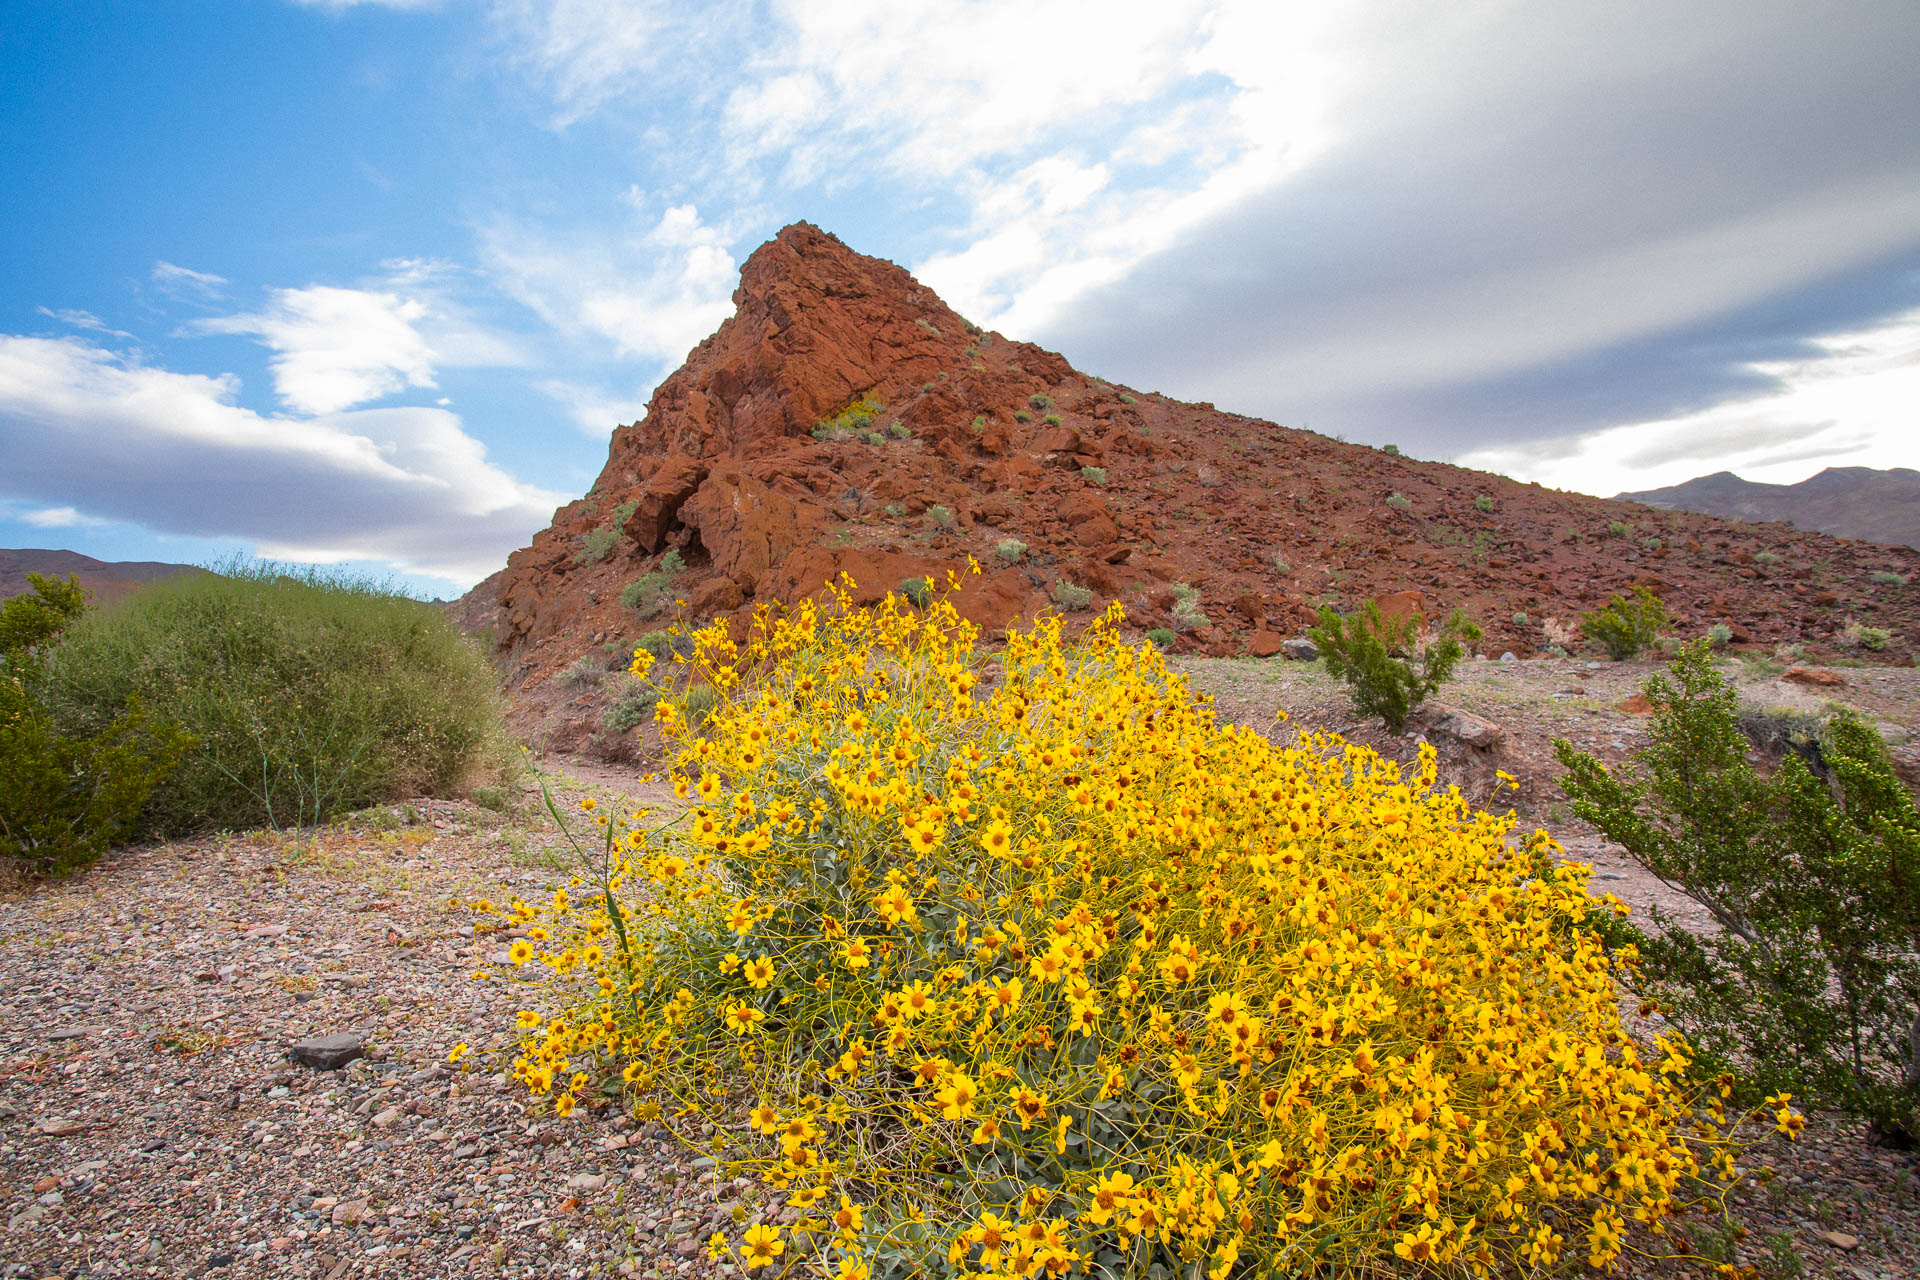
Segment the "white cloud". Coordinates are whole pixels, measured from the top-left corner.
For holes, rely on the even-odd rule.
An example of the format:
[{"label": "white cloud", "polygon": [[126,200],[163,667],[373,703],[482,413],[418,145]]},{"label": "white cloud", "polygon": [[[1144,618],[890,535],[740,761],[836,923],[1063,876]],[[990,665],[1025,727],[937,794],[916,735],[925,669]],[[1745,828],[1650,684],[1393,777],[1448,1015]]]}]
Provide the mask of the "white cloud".
[{"label": "white cloud", "polygon": [[225,277],[184,267],[162,260],[155,262],[150,274],[151,281],[164,291],[174,296],[208,301],[221,296],[228,282]]},{"label": "white cloud", "polygon": [[524,361],[513,343],[479,325],[445,295],[444,284],[456,271],[445,264],[426,260],[400,260],[384,264],[385,275],[374,288],[351,288],[321,285],[273,290],[263,311],[204,319],[194,327],[201,332],[251,336],[276,353],[270,363],[277,395],[285,406],[308,415],[336,412],[414,388],[435,388],[437,367],[512,366]]},{"label": "white cloud", "polygon": [[70,327],[111,336],[132,339],[132,334],[110,327],[96,315],[83,309],[71,308],[52,309],[42,306],[35,309],[38,313]]},{"label": "white cloud", "polygon": [[277,394],[284,405],[307,414],[331,413],[415,387],[435,387],[432,352],[415,325],[427,314],[424,304],[391,292],[319,286],[273,290],[267,310],[202,321],[198,327],[205,332],[252,335],[276,353],[271,363]]},{"label": "white cloud", "polygon": [[580,231],[554,232],[500,219],[480,231],[483,258],[503,288],[564,334],[592,334],[610,343],[616,354],[676,364],[731,313],[737,268],[722,231],[705,224],[692,204],[668,208],[650,228],[601,234]]},{"label": "white cloud", "polygon": [[629,394],[609,391],[602,386],[559,379],[551,379],[539,383],[539,389],[565,407],[570,419],[581,432],[592,438],[605,439],[615,427],[635,422],[644,417],[653,384],[644,384]]},{"label": "white cloud", "polygon": [[53,529],[102,526],[111,522],[83,515],[73,506],[62,506],[21,512],[17,517],[21,522],[38,528]]},{"label": "white cloud", "polygon": [[1920,427],[1914,406],[1920,405],[1920,310],[1868,330],[1831,335],[1815,341],[1812,353],[1798,360],[1755,362],[1750,371],[1773,382],[1772,391],[1719,404],[1703,411],[1547,441],[1472,452],[1458,459],[1461,464],[1555,487],[1602,495],[1662,487],[1726,469],[1755,482],[1794,483],[1827,466],[1920,467]]},{"label": "white cloud", "polygon": [[484,447],[464,431],[458,416],[439,408],[405,407],[298,417],[262,416],[234,403],[238,380],[156,370],[77,338],[50,339],[0,335],[0,451],[9,459],[0,479],[5,496],[83,509],[95,517],[139,524],[157,532],[254,541],[263,554],[301,560],[375,559],[467,584],[495,570],[549,520],[562,496],[522,484],[486,460]]}]

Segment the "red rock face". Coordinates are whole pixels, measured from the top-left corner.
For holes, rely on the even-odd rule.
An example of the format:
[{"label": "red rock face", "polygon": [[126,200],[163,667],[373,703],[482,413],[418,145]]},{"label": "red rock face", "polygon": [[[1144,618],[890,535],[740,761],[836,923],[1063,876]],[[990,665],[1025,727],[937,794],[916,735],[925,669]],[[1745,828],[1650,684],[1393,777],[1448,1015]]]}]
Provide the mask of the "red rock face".
[{"label": "red rock face", "polygon": [[[895,264],[860,255],[811,225],[795,224],[756,251],[744,266],[734,314],[658,387],[643,420],[614,430],[606,466],[588,498],[570,504],[488,584],[517,687],[538,686],[581,655],[663,625],[620,604],[621,589],[676,551],[685,565],[671,591],[700,615],[745,619],[757,605],[801,599],[844,572],[865,600],[977,559],[987,573],[966,580],[958,605],[989,632],[1052,606],[1061,583],[1094,591],[1093,610],[1118,597],[1140,630],[1175,625],[1173,583],[1197,587],[1208,625],[1183,633],[1181,647],[1215,653],[1272,652],[1275,637],[1299,633],[1322,602],[1347,611],[1370,600],[1437,618],[1460,606],[1487,630],[1486,649],[1526,655],[1545,647],[1543,622],[1569,622],[1637,582],[1653,587],[1689,635],[1724,621],[1739,644],[1796,641],[1833,650],[1849,620],[1892,630],[1897,660],[1920,635],[1920,595],[1874,584],[1874,570],[1920,575],[1920,552],[1563,493],[1392,454],[1088,378],[1055,353],[975,329]],[[861,398],[885,406],[854,431],[816,431]],[[593,560],[587,539],[611,534],[612,547]]]}]

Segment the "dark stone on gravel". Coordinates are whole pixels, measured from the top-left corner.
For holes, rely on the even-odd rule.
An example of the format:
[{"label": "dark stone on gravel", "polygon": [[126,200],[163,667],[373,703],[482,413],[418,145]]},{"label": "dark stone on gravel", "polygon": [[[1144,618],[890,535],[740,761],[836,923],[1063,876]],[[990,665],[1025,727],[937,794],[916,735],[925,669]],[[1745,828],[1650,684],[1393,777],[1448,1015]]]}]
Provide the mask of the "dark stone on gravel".
[{"label": "dark stone on gravel", "polygon": [[295,1062],[316,1070],[327,1071],[339,1069],[365,1055],[365,1041],[354,1033],[337,1033],[296,1042],[288,1049],[288,1056]]}]

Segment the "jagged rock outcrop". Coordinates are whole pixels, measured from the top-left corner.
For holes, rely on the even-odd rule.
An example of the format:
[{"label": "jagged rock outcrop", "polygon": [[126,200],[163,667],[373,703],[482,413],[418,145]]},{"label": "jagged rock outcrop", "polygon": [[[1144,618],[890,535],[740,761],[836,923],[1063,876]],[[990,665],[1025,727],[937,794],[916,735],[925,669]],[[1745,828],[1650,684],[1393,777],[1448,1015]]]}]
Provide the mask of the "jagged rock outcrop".
[{"label": "jagged rock outcrop", "polygon": [[[1565,623],[1635,584],[1653,587],[1690,634],[1724,622],[1738,644],[1800,643],[1835,649],[1851,620],[1891,629],[1896,660],[1920,639],[1920,554],[1775,526],[1755,526],[1572,494],[1407,458],[1081,375],[1058,354],[977,329],[895,264],[858,254],[815,226],[794,224],[754,252],[743,268],[734,314],[658,387],[642,420],[613,430],[606,466],[589,496],[570,504],[489,583],[515,689],[537,688],[584,654],[607,654],[611,664],[666,615],[622,605],[622,588],[679,556],[670,592],[698,616],[746,619],[758,604],[796,601],[846,573],[863,600],[977,558],[987,573],[966,580],[959,607],[990,632],[1087,588],[1094,608],[1119,597],[1139,628],[1176,627],[1182,647],[1220,654],[1275,650],[1277,637],[1300,634],[1322,602],[1348,609],[1382,596],[1389,612],[1464,609],[1485,627],[1491,652],[1540,650],[1549,619]],[[1916,578],[1913,594],[1890,584],[1895,573]]]}]

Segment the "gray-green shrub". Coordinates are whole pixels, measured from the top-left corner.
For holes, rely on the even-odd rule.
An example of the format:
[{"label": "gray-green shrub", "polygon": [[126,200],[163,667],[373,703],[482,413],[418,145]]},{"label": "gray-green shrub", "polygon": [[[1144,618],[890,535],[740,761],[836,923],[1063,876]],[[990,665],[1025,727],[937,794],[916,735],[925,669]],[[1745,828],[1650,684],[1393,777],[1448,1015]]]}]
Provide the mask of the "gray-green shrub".
[{"label": "gray-green shrub", "polygon": [[441,610],[352,575],[235,561],[215,575],[184,576],[153,584],[115,605],[80,618],[54,654],[47,671],[47,700],[62,721],[90,733],[110,725],[137,692],[150,712],[197,738],[176,772],[156,787],[139,829],[163,834],[305,824],[402,796],[460,794],[485,774],[511,775],[519,759],[502,732],[495,673],[476,645],[460,634]]},{"label": "gray-green shrub", "polygon": [[1481,631],[1457,608],[1426,644],[1419,643],[1425,620],[1418,613],[1384,618],[1376,604],[1370,603],[1359,613],[1344,616],[1324,604],[1319,611],[1319,624],[1308,631],[1333,676],[1347,684],[1354,708],[1363,715],[1378,716],[1392,733],[1400,735],[1413,712],[1447,680],[1466,652],[1465,643],[1480,639]]}]

